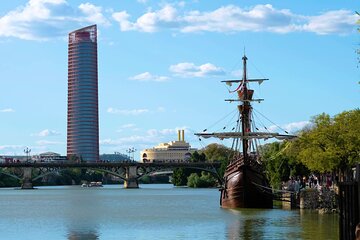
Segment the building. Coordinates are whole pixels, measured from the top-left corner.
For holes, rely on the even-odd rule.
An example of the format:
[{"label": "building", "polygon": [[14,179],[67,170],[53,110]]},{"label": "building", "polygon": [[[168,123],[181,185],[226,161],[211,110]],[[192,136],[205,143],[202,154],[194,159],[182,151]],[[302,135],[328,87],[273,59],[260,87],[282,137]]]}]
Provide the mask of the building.
[{"label": "building", "polygon": [[144,150],[140,152],[140,158],[142,162],[188,162],[191,156],[197,149],[191,147],[189,143],[184,140],[184,130],[178,130],[178,141],[172,141],[168,143],[161,143],[153,148]]},{"label": "building", "polygon": [[22,162],[26,162],[28,160],[27,156],[0,156],[0,162],[3,163],[11,163]]},{"label": "building", "polygon": [[67,155],[70,160],[74,156],[80,157],[85,161],[99,161],[99,138],[98,115],[98,81],[97,58],[97,28],[95,24],[69,33],[68,52],[68,102],[67,125]]},{"label": "building", "polygon": [[38,155],[35,155],[31,157],[31,161],[44,162],[60,162],[68,160],[66,156],[61,156],[60,154],[52,152],[46,152]]}]

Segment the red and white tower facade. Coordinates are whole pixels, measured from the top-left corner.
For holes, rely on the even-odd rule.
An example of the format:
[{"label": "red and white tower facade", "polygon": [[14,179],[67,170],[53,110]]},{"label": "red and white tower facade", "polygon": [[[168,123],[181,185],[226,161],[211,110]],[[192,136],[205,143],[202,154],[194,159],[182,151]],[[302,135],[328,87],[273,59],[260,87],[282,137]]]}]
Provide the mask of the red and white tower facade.
[{"label": "red and white tower facade", "polygon": [[99,134],[98,111],[98,80],[97,57],[97,28],[95,24],[69,33],[68,52],[68,100],[67,123],[67,155],[69,159],[72,156],[80,157],[85,161],[89,161],[93,162],[99,160]]}]

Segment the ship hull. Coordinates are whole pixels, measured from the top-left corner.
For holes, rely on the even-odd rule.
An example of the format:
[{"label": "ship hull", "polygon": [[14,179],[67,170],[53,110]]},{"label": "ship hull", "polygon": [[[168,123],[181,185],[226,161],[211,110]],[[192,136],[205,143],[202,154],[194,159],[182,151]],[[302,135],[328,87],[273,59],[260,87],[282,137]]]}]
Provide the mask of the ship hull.
[{"label": "ship hull", "polygon": [[243,166],[228,167],[224,175],[225,183],[224,188],[221,189],[220,203],[222,208],[273,208],[272,195],[268,187],[268,182],[264,174],[258,171],[253,167],[249,165],[241,165]]}]

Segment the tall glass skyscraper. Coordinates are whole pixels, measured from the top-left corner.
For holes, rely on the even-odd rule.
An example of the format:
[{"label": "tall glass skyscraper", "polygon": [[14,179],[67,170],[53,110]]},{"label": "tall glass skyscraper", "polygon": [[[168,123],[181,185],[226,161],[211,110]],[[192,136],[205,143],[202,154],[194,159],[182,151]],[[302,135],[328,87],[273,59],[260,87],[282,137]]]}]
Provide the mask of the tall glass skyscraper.
[{"label": "tall glass skyscraper", "polygon": [[95,24],[69,33],[68,54],[68,101],[67,124],[67,157],[75,156],[80,157],[86,161],[99,161],[99,138],[98,115],[98,81],[97,58],[97,28]]}]

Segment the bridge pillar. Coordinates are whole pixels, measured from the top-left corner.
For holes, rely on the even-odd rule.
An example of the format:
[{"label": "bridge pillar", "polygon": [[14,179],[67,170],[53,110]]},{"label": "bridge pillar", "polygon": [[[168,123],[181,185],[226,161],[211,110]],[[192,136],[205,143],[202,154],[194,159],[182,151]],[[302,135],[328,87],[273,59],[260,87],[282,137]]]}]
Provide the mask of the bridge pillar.
[{"label": "bridge pillar", "polygon": [[124,182],[124,188],[138,188],[139,186],[138,187],[137,170],[137,166],[128,166],[126,169],[126,180]]},{"label": "bridge pillar", "polygon": [[33,189],[32,178],[32,168],[30,167],[26,167],[24,168],[23,169],[23,179],[21,187],[21,189]]}]

